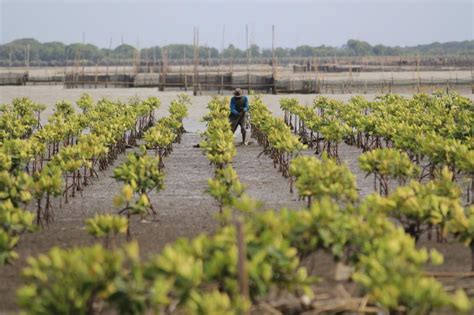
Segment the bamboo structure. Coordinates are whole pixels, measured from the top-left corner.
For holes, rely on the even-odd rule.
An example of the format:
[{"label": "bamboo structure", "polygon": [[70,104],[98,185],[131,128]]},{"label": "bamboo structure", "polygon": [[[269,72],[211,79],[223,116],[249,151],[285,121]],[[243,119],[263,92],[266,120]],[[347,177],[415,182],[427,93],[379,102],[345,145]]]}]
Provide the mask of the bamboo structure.
[{"label": "bamboo structure", "polygon": [[[68,56],[72,53],[66,49],[64,69],[60,75],[39,74],[31,64],[29,44],[24,46],[23,62],[15,65],[12,60],[15,53],[11,45],[8,57],[8,72],[0,73],[0,85],[37,84],[57,84],[62,82],[66,88],[133,87],[156,87],[161,91],[168,89],[175,89],[187,91],[192,83],[194,95],[202,94],[202,90],[215,91],[220,94],[238,87],[260,93],[404,93],[434,91],[438,89],[457,90],[463,93],[474,92],[474,59],[456,60],[447,57],[439,58],[424,56],[383,56],[347,57],[334,55],[329,57],[319,56],[305,57],[301,55],[293,57],[277,58],[275,42],[276,28],[272,24],[271,53],[256,58],[252,49],[254,45],[252,34],[246,24],[245,31],[245,55],[236,55],[234,50],[228,50],[228,55],[224,54],[225,25],[222,30],[222,43],[220,52],[215,55],[206,43],[205,49],[208,53],[200,54],[199,28],[195,26],[193,37],[193,58],[188,58],[189,48],[183,45],[182,58],[177,59],[177,54],[169,50],[172,46],[162,47],[162,55],[157,59],[155,46],[152,51],[147,49],[140,54],[140,49],[134,50],[133,56],[125,59],[119,59],[116,51],[112,54],[112,38],[109,43],[109,51],[102,59],[91,61],[84,58],[85,53],[83,45],[77,50],[75,56]],[[26,71],[26,77],[14,69],[16,65]],[[444,73],[439,70],[436,65],[443,67]],[[85,33],[83,33],[83,43],[85,43]]]}]

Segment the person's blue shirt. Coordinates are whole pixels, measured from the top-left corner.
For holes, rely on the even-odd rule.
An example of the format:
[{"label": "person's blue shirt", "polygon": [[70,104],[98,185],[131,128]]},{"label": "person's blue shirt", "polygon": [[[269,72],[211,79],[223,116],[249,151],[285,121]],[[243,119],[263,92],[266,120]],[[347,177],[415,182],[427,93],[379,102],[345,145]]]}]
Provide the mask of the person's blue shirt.
[{"label": "person's blue shirt", "polygon": [[[233,96],[230,101],[230,109],[232,114],[234,115],[238,115],[240,113],[236,110],[236,106],[235,97]],[[247,96],[242,96],[242,97],[244,100],[244,112],[248,112],[249,109],[249,105]]]}]

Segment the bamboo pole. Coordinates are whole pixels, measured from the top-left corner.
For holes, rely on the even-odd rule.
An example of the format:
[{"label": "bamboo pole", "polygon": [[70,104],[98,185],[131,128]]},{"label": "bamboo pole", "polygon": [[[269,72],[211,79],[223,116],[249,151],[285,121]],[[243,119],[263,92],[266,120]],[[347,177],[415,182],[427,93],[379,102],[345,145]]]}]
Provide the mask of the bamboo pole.
[{"label": "bamboo pole", "polygon": [[163,47],[162,50],[162,58],[161,77],[161,85],[159,90],[162,91],[164,91],[166,83],[167,70],[168,64],[168,49],[165,47]]},{"label": "bamboo pole", "polygon": [[137,37],[137,44],[136,55],[136,59],[135,63],[136,65],[135,70],[135,74],[138,74],[140,70],[141,58],[140,49],[139,40]]},{"label": "bamboo pole", "polygon": [[149,60],[148,49],[145,49],[146,67],[146,72],[151,73],[151,67],[149,65]]},{"label": "bamboo pole", "polygon": [[65,48],[65,58],[64,75],[64,83],[66,83],[67,79],[67,74],[68,58],[68,51],[66,46]]},{"label": "bamboo pole", "polygon": [[29,71],[29,62],[30,56],[29,58],[30,54],[30,45],[28,44],[26,49],[25,60],[27,74]]},{"label": "bamboo pole", "polygon": [[248,25],[246,25],[246,61],[247,79],[247,89],[249,95],[250,93],[250,81],[249,64],[249,42],[248,29]]},{"label": "bamboo pole", "polygon": [[95,88],[97,88],[98,76],[98,64],[96,61],[95,74]]},{"label": "bamboo pole", "polygon": [[10,43],[9,48],[10,48],[9,53],[9,68],[13,67],[12,66],[12,46]]},{"label": "bamboo pole", "polygon": [[473,68],[471,65],[471,93],[473,93],[474,95],[474,75]]},{"label": "bamboo pole", "polygon": [[220,79],[221,82],[219,83],[221,84],[218,90],[219,95],[220,94],[223,94],[224,86],[224,82],[223,71],[221,74],[221,68],[223,64],[224,52],[224,48],[225,30],[225,24],[223,27],[222,35],[221,54],[219,69]]},{"label": "bamboo pole", "polygon": [[105,86],[107,89],[108,85],[108,82],[110,78],[109,77],[109,70],[110,58],[112,43],[112,38],[110,38],[109,45],[109,49],[107,58],[106,69],[106,77]]},{"label": "bamboo pole", "polygon": [[[206,42],[206,48],[208,55],[208,60],[207,60],[205,76],[206,76],[206,85],[210,84],[209,83],[209,80],[208,75],[210,64],[210,50]],[[209,87],[207,87],[206,90],[209,90]]]},{"label": "bamboo pole", "polygon": [[199,33],[198,28],[195,28],[194,31],[194,66],[193,85],[193,95],[195,96],[197,95],[198,83],[198,64],[199,44]]},{"label": "bamboo pole", "polygon": [[80,67],[82,64],[82,86],[84,89],[84,83],[85,79],[84,74],[84,64],[82,60],[82,51],[84,47],[83,47],[85,44],[85,32],[83,32],[83,38],[81,47],[79,51],[78,63],[78,67]]},{"label": "bamboo pole", "polygon": [[186,53],[186,47],[184,44],[183,49],[183,56],[184,72],[184,88],[186,92],[187,90],[187,70]]},{"label": "bamboo pole", "polygon": [[156,46],[154,46],[153,49],[153,74],[156,70]]},{"label": "bamboo pole", "polygon": [[234,55],[234,49],[231,50],[231,54],[230,58],[231,56],[230,67],[230,75],[232,79],[233,76],[233,71]]},{"label": "bamboo pole", "polygon": [[273,89],[272,93],[275,94],[277,94],[276,87],[276,74],[275,55],[275,25],[272,25],[272,77]]},{"label": "bamboo pole", "polygon": [[419,65],[420,63],[419,54],[417,54],[416,61],[417,77],[417,92],[420,93],[420,76]]},{"label": "bamboo pole", "polygon": [[196,28],[194,28],[193,31],[193,77],[192,75],[193,81],[193,95],[196,95],[196,76],[195,78],[196,70],[196,66],[195,62],[196,56]]}]

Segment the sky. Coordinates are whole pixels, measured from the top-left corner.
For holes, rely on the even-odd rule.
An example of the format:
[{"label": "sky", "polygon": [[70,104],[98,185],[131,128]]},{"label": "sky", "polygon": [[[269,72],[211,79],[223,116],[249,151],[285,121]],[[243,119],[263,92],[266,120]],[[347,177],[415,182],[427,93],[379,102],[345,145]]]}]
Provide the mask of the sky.
[{"label": "sky", "polygon": [[84,36],[86,42],[102,47],[108,47],[111,40],[114,47],[124,42],[141,48],[176,43],[193,43],[193,28],[199,27],[199,44],[220,48],[231,43],[241,48],[246,48],[246,25],[249,31],[249,41],[267,49],[272,45],[272,25],[275,25],[275,46],[292,47],[305,44],[315,46],[323,45],[340,46],[346,43],[348,39],[362,39],[373,45],[410,46],[438,42],[472,40],[474,31],[474,0],[312,0],[277,1],[265,0],[215,0],[211,1],[201,0],[94,0],[0,0],[0,43],[6,43],[17,38],[35,38],[42,42],[61,41],[65,43],[82,42]]}]

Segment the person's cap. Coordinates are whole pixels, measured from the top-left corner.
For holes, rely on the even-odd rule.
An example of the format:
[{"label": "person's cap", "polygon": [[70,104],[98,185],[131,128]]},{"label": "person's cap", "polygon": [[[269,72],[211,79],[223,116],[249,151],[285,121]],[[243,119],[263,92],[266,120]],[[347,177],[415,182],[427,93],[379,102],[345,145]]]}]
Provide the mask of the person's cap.
[{"label": "person's cap", "polygon": [[241,89],[239,88],[237,88],[233,91],[233,95],[237,97],[243,96],[241,95],[243,94]]}]

